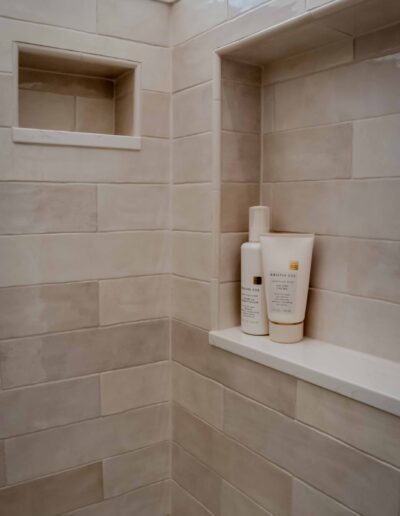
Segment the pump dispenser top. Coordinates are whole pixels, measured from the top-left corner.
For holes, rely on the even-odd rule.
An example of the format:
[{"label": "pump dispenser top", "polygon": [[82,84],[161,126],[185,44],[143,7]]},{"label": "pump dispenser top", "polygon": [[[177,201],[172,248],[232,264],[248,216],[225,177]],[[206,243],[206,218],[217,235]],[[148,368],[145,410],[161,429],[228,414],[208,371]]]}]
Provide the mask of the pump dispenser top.
[{"label": "pump dispenser top", "polygon": [[249,208],[249,242],[260,242],[260,235],[264,233],[268,233],[270,230],[270,211],[269,207],[265,206],[254,206]]}]

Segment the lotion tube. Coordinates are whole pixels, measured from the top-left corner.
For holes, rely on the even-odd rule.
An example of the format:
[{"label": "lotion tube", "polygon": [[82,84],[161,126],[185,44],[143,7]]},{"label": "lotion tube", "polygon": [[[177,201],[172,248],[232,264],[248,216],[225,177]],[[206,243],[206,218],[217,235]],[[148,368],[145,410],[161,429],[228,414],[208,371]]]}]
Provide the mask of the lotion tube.
[{"label": "lotion tube", "polygon": [[301,341],[303,337],[305,316],[308,293],[314,238],[313,234],[268,233],[260,236],[263,274],[265,279],[264,283],[267,302],[268,316],[270,323],[270,339],[276,342],[289,343]]}]

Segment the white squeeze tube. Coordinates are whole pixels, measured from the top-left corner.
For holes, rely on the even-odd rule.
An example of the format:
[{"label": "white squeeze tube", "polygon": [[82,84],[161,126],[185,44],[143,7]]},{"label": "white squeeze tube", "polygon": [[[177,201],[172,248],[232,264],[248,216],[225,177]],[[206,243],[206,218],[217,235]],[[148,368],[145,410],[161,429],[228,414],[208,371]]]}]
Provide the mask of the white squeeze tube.
[{"label": "white squeeze tube", "polygon": [[314,238],[313,234],[268,233],[260,236],[264,281],[267,303],[270,337],[273,341],[283,343],[292,343],[301,341],[303,337],[305,316],[308,293]]}]

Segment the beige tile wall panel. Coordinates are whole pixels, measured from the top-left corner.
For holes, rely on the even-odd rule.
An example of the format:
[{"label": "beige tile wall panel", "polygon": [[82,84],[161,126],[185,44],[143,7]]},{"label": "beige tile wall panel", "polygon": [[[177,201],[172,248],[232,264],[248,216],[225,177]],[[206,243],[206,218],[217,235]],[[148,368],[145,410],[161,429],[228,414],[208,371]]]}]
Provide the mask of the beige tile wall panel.
[{"label": "beige tile wall panel", "polygon": [[104,494],[105,498],[117,496],[129,491],[142,487],[148,484],[161,481],[168,478],[170,471],[170,445],[167,441],[132,452],[126,453],[103,460]]},{"label": "beige tile wall panel", "polygon": [[179,231],[175,231],[171,233],[172,244],[172,273],[200,280],[208,280],[212,274],[212,234],[206,233]]},{"label": "beige tile wall panel", "polygon": [[170,135],[170,95],[147,91],[143,91],[141,99],[142,101],[142,123],[141,128],[143,136],[150,136],[164,138],[168,138]]},{"label": "beige tile wall panel", "polygon": [[222,181],[245,182],[257,182],[260,178],[260,164],[261,148],[259,135],[255,134],[248,134],[222,131],[222,145],[221,149],[222,159],[221,167]]},{"label": "beige tile wall panel", "polygon": [[[239,62],[229,59],[222,58],[221,63],[221,78],[230,81],[240,82],[241,83],[246,84],[261,85],[261,77],[262,73],[261,67]],[[251,2],[251,0],[247,0],[247,3]]]},{"label": "beige tile wall panel", "polygon": [[292,516],[317,516],[321,515],[328,516],[357,516],[357,514],[350,509],[342,505],[342,504],[307,485],[297,479],[293,479],[293,489],[292,494],[293,498],[292,503]]},{"label": "beige tile wall panel", "polygon": [[172,171],[174,183],[185,183],[210,182],[212,178],[212,141],[210,133],[203,134],[174,139],[172,143],[172,149],[173,169]]},{"label": "beige tile wall panel", "polygon": [[386,515],[395,516],[400,508],[399,502],[400,472],[319,432],[231,392],[226,392],[224,400],[224,431],[228,434],[305,481],[355,510],[367,516]]},{"label": "beige tile wall panel", "polygon": [[109,134],[114,134],[114,100],[112,99],[76,97],[75,120],[75,130],[81,132],[85,132]]},{"label": "beige tile wall panel", "polygon": [[248,213],[249,207],[259,204],[259,183],[224,183],[221,188],[221,232],[239,232],[248,230]]},{"label": "beige tile wall panel", "polygon": [[120,414],[86,421],[10,439],[6,441],[7,478],[10,483],[26,480],[103,458],[134,450],[169,438],[169,411],[167,403],[149,407],[137,409]]},{"label": "beige tile wall panel", "polygon": [[175,482],[171,482],[171,508],[173,516],[213,516],[207,509],[184,489],[179,485]]},{"label": "beige tile wall panel", "polygon": [[13,125],[14,109],[15,109],[14,94],[14,82],[12,74],[0,74],[0,126],[8,127]]},{"label": "beige tile wall panel", "polygon": [[265,510],[241,492],[223,480],[222,484],[220,508],[220,516],[238,516],[242,515],[251,516],[271,516],[271,513]]},{"label": "beige tile wall panel", "polygon": [[170,367],[168,362],[162,362],[157,364],[151,364],[109,372],[101,373],[100,378],[101,400],[101,411],[102,415],[106,415],[124,411],[147,405],[168,401],[170,396]]},{"label": "beige tile wall panel", "polygon": [[115,100],[115,134],[119,135],[130,136],[134,134],[135,130],[133,117],[134,105],[133,97],[131,93],[124,94],[126,95],[118,96]]},{"label": "beige tile wall panel", "polygon": [[211,231],[213,222],[215,218],[213,211],[212,184],[186,184],[184,185],[175,185],[172,189],[172,221],[173,229],[192,231]]},{"label": "beige tile wall panel", "polygon": [[241,306],[240,305],[240,282],[220,283],[219,290],[219,328],[222,329],[240,325]]},{"label": "beige tile wall panel", "polygon": [[2,388],[8,388],[90,374],[115,369],[165,360],[168,358],[168,342],[169,322],[165,320],[157,320],[149,322],[127,324],[105,328],[97,328],[4,341],[0,343]]},{"label": "beige tile wall panel", "polygon": [[275,127],[275,106],[274,89],[274,85],[269,86],[264,86],[261,90],[262,98],[261,103],[262,101],[262,133],[268,133],[274,131]]},{"label": "beige tile wall panel", "polygon": [[100,302],[100,320],[101,325],[113,324],[117,323],[161,318],[169,316],[169,303],[170,281],[168,275],[156,275],[133,278],[128,278],[113,280],[100,281],[99,304]]},{"label": "beige tile wall panel", "polygon": [[141,231],[137,232],[114,232],[83,234],[19,236],[1,236],[0,261],[2,268],[0,275],[0,282],[1,286],[55,282],[61,282],[103,278],[116,278],[169,272],[167,231]]},{"label": "beige tile wall panel", "polygon": [[386,54],[400,51],[399,23],[397,23],[371,33],[362,35],[355,39],[355,59],[363,59],[380,56]]},{"label": "beige tile wall panel", "polygon": [[187,136],[210,131],[212,127],[212,87],[211,83],[206,83],[175,94],[172,99],[173,119],[174,137]]},{"label": "beige tile wall panel", "polygon": [[52,130],[75,131],[75,98],[71,96],[57,94],[37,91],[19,90],[18,99],[19,106],[18,111],[19,120],[18,125],[21,127]]},{"label": "beige tile wall panel", "polygon": [[183,278],[176,276],[172,278],[172,296],[171,315],[175,318],[205,329],[210,329],[211,319],[211,308],[210,304],[211,288],[210,283]]},{"label": "beige tile wall panel", "polygon": [[66,185],[5,182],[1,182],[0,187],[0,233],[5,234],[64,232],[96,231],[97,224],[96,219],[96,185]]},{"label": "beige tile wall panel", "polygon": [[139,229],[166,229],[168,225],[169,195],[169,188],[165,185],[125,185],[98,185],[98,226],[100,231]]},{"label": "beige tile wall panel", "polygon": [[172,358],[176,361],[231,388],[286,414],[294,416],[296,395],[296,379],[292,377],[209,345],[207,332],[173,320],[172,325]]},{"label": "beige tile wall panel", "polygon": [[227,281],[240,281],[240,246],[248,240],[248,233],[224,233],[220,235],[220,263],[219,267],[220,281],[224,282]]},{"label": "beige tile wall panel", "polygon": [[94,326],[98,325],[98,285],[94,282],[54,285],[32,286],[0,289],[0,338],[6,338],[50,332],[70,330]]},{"label": "beige tile wall panel", "polygon": [[103,499],[102,474],[101,463],[95,463],[86,466],[46,477],[0,490],[0,515],[5,516],[56,516],[83,506],[99,502]]},{"label": "beige tile wall panel", "polygon": [[252,133],[259,133],[260,129],[261,106],[260,95],[260,87],[224,80],[221,85],[222,91],[222,129],[227,130]]}]

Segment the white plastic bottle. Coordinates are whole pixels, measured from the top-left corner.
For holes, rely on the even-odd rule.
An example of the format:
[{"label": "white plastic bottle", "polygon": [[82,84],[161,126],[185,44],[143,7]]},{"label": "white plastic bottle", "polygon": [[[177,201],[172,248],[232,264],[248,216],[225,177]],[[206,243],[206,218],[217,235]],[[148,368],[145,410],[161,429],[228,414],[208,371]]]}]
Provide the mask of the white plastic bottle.
[{"label": "white plastic bottle", "polygon": [[249,213],[249,242],[245,243],[241,247],[241,328],[244,333],[255,335],[268,335],[269,331],[264,287],[263,282],[261,253],[260,234],[270,232],[270,211],[268,207],[264,206],[255,206],[250,208]]}]

